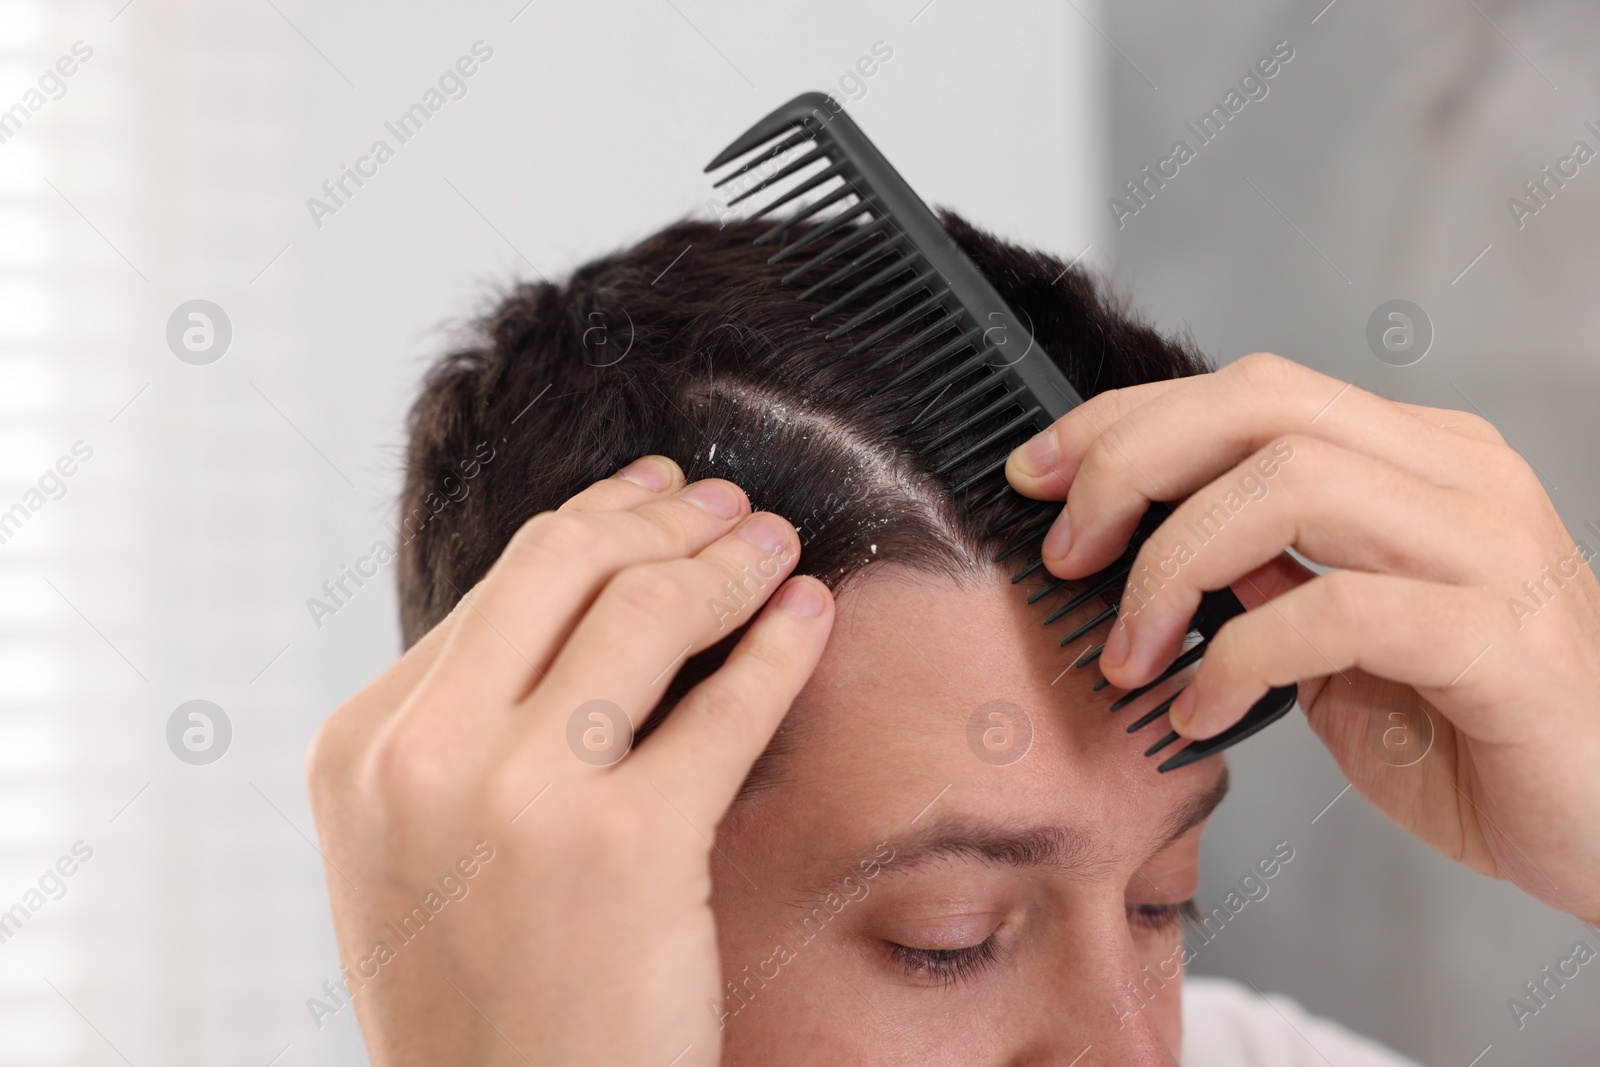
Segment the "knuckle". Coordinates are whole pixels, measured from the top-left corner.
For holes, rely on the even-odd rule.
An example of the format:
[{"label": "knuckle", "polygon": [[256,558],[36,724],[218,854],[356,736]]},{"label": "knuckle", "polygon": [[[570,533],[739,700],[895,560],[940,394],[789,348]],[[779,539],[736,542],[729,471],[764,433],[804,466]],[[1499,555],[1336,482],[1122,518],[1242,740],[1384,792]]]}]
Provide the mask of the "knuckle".
[{"label": "knuckle", "polygon": [[[719,521],[681,495],[675,495],[621,516],[635,523],[641,537],[676,554],[684,554],[703,541],[708,521]],[[734,489],[742,495],[744,491],[730,482]]]},{"label": "knuckle", "polygon": [[1105,421],[1119,418],[1129,406],[1129,389],[1125,387],[1104,390],[1088,398],[1075,412],[1078,418],[1086,421],[1091,425],[1103,425]]},{"label": "knuckle", "polygon": [[1114,428],[1108,428],[1097,437],[1085,454],[1079,473],[1079,479],[1086,478],[1092,481],[1106,481],[1115,483],[1120,480],[1127,470],[1128,464],[1121,447],[1120,432]]},{"label": "knuckle", "polygon": [[522,524],[514,534],[505,554],[506,558],[522,564],[576,566],[592,565],[600,556],[602,539],[596,523],[585,513],[575,512],[547,511],[537,514]]},{"label": "knuckle", "polygon": [[1544,495],[1539,476],[1527,459],[1514,449],[1506,445],[1491,446],[1490,470],[1495,471],[1496,477],[1516,492]]},{"label": "knuckle", "polygon": [[[1307,467],[1315,463],[1318,456],[1326,454],[1327,444],[1319,439],[1296,433],[1288,433],[1277,436],[1256,450],[1251,459],[1253,468],[1264,476],[1274,477],[1284,481],[1298,481],[1308,474]],[[1302,462],[1290,463],[1297,459]]]},{"label": "knuckle", "polygon": [[347,760],[342,732],[335,724],[340,712],[334,711],[316,730],[306,751],[305,770],[310,798],[313,809],[325,808],[344,779]]},{"label": "knuckle", "polygon": [[749,710],[757,698],[754,693],[742,686],[725,684],[719,685],[707,686],[701,693],[696,695],[694,713],[697,717],[709,721],[719,733],[748,729],[752,720]]},{"label": "knuckle", "polygon": [[1223,369],[1223,373],[1241,385],[1244,390],[1257,396],[1279,402],[1292,387],[1295,381],[1306,373],[1305,369],[1284,357],[1268,352],[1256,352],[1243,357]]},{"label": "knuckle", "polygon": [[1114,405],[1114,395],[1119,389],[1106,389],[1084,398],[1082,403],[1074,407],[1063,416],[1055,425],[1062,428],[1073,428],[1081,424],[1088,426],[1098,425],[1101,417],[1109,405]]},{"label": "knuckle", "polygon": [[669,619],[679,616],[690,599],[685,582],[677,567],[671,564],[634,565],[619,572],[608,584],[605,595],[628,611],[653,619]]},{"label": "knuckle", "polygon": [[1302,434],[1290,432],[1276,436],[1259,451],[1268,455],[1290,457],[1298,450],[1309,450],[1319,447],[1324,443],[1319,439]]},{"label": "knuckle", "polygon": [[[764,691],[780,687],[796,673],[797,658],[792,648],[775,639],[769,634],[758,635],[758,639],[746,642],[746,647],[739,651],[740,659],[748,661],[759,678],[760,688]],[[740,695],[739,700],[740,706],[748,706],[752,701],[748,695]]]},{"label": "knuckle", "polygon": [[1235,692],[1245,689],[1268,688],[1296,681],[1294,667],[1274,657],[1264,657],[1261,652],[1265,623],[1248,612],[1230,620],[1224,624],[1208,646],[1201,674],[1208,686],[1222,692]]},{"label": "knuckle", "polygon": [[1162,556],[1159,549],[1153,547],[1153,537],[1139,549],[1124,587],[1119,605],[1120,615],[1126,625],[1133,627],[1139,625],[1136,621],[1145,608],[1155,602],[1159,594],[1176,574],[1164,578],[1159,569]]},{"label": "knuckle", "polygon": [[1240,652],[1249,625],[1253,622],[1247,613],[1228,620],[1207,644],[1202,668],[1208,677],[1216,679],[1231,678],[1237,674],[1243,661]]},{"label": "knuckle", "polygon": [[352,768],[356,766],[364,748],[369,744],[370,728],[363,723],[370,718],[370,692],[365,691],[342,705],[324,719],[314,733],[306,751],[305,766],[308,787],[313,808],[323,807],[351,788],[354,780]]},{"label": "knuckle", "polygon": [[368,760],[367,776],[384,810],[392,812],[411,809],[435,796],[439,790],[441,778],[439,765],[432,755],[436,747],[405,722],[396,722],[383,732],[374,744]]},{"label": "knuckle", "polygon": [[761,555],[741,561],[726,560],[719,558],[710,561],[710,574],[719,590],[731,585],[742,596],[755,600],[762,599],[776,587],[799,558],[798,537],[791,534],[783,547],[775,551],[758,549]]},{"label": "knuckle", "polygon": [[1280,380],[1288,367],[1293,365],[1283,357],[1271,352],[1253,352],[1242,357],[1225,367],[1223,371],[1255,384],[1266,384]]},{"label": "knuckle", "polygon": [[1504,437],[1496,426],[1486,418],[1473,412],[1451,412],[1452,419],[1459,431],[1486,443],[1502,447],[1507,451],[1511,451]]}]

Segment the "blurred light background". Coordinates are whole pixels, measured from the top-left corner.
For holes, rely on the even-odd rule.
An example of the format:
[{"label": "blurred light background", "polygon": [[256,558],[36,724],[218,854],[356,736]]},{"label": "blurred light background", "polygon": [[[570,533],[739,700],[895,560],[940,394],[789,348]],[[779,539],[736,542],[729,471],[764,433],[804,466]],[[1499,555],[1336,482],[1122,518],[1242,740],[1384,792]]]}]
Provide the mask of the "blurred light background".
[{"label": "blurred light background", "polygon": [[[880,40],[894,52],[848,106],[917,190],[992,230],[1095,266],[1163,329],[1188,330],[1218,361],[1266,348],[1406,401],[1482,410],[1536,464],[1573,532],[1599,517],[1594,318],[1600,171],[1587,167],[1520,230],[1504,202],[1600,123],[1593,56],[1600,16],[1590,4],[1497,0],[1175,3],[785,2],[486,0],[434,5],[294,0],[0,0],[0,152],[0,513],[25,505],[0,542],[0,907],[43,901],[0,946],[0,1064],[347,1064],[364,1060],[351,1011],[316,1022],[306,1004],[338,970],[302,770],[303,749],[320,720],[398,653],[392,572],[367,583],[333,615],[314,620],[306,602],[381,537],[394,509],[405,411],[425,362],[514,278],[558,275],[707,203],[701,165],[735,133],[798,90],[832,88]],[[1202,904],[1215,901],[1278,840],[1297,853],[1264,899],[1202,949],[1195,968],[1282,991],[1431,1065],[1593,1062],[1600,979],[1578,980],[1519,1032],[1505,1002],[1592,931],[1437,857],[1374,814],[1297,719],[1235,751],[1235,793],[1210,830]],[[1120,226],[1108,203],[1281,40],[1295,56],[1192,162]],[[441,110],[329,216],[306,207],[478,41],[493,52]],[[1390,299],[1414,301],[1433,323],[1432,349],[1414,366],[1391,367],[1368,349],[1367,319]],[[197,698],[220,706],[232,733],[223,759],[198,766],[174,757],[168,720]],[[201,366],[178,358],[168,338],[173,312],[194,299],[220,306],[232,333],[222,357]],[[92,853],[67,878],[45,876],[75,845]]]}]

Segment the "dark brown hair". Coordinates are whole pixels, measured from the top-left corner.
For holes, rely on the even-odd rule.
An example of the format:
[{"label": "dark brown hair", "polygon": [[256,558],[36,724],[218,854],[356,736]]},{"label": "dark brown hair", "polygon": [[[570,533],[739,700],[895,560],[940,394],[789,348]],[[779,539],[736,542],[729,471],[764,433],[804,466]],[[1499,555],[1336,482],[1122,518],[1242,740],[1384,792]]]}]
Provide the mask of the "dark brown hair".
[{"label": "dark brown hair", "polygon": [[[412,411],[402,509],[409,516],[399,572],[403,635],[408,647],[442,619],[465,591],[483,576],[520,525],[643,454],[659,453],[677,460],[690,480],[719,475],[741,485],[755,508],[783,514],[800,529],[802,549],[797,569],[835,585],[871,562],[895,560],[947,574],[974,574],[999,550],[1028,502],[1017,496],[983,505],[990,489],[957,493],[917,450],[942,430],[939,422],[909,435],[897,431],[907,418],[890,410],[896,394],[868,394],[900,368],[858,373],[877,351],[845,358],[848,342],[829,342],[810,315],[822,302],[800,302],[778,282],[787,267],[768,265],[769,250],[751,244],[761,225],[685,221],[577,270],[565,284],[521,284],[475,328],[468,344],[437,361]],[[1048,256],[1008,244],[945,212],[947,229],[1016,311],[1082,394],[1205,371],[1206,364],[1188,341],[1163,338],[1105,295],[1087,274]],[[486,451],[491,455],[464,496],[445,498],[439,487]],[[718,663],[726,643],[691,662],[680,681],[686,686]]]}]

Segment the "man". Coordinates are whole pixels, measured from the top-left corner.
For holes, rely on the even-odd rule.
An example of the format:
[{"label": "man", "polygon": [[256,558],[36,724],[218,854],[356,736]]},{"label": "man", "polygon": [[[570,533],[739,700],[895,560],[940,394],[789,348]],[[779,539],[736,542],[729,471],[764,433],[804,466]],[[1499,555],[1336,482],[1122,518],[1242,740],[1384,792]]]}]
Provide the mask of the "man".
[{"label": "man", "polygon": [[[1176,652],[1200,591],[1232,584],[1252,610],[1223,630],[1197,673],[1147,695],[1131,715],[1184,687],[1170,718],[1188,736],[1218,733],[1268,687],[1298,681],[1311,724],[1372,803],[1441,851],[1581,917],[1600,917],[1599,787],[1583,769],[1600,751],[1593,713],[1600,590],[1530,472],[1488,426],[1466,415],[1399,406],[1266,355],[1206,375],[1197,355],[1139,325],[1057,261],[1009,247],[947,216],[946,225],[1090,401],[1012,455],[1007,476],[1025,497],[1067,501],[1044,543],[1045,566],[1073,583],[1113,561],[1151,500],[1184,501],[1142,549],[1119,620],[1062,649],[1029,597],[1049,576],[1013,586],[993,559],[1031,518],[1022,495],[993,503],[935,473],[939,424],[902,436],[893,373],[826,340],[742,227],[684,223],[554,284],[514,292],[467,347],[436,366],[413,413],[404,506],[417,521],[401,567],[406,656],[327,721],[309,762],[345,971],[375,1063],[733,1064],[833,1063],[1094,1064],[1402,1062],[1288,1006],[1207,986],[1206,1048],[1186,1045],[1182,1009],[1183,917],[1192,907],[1203,823],[1227,787],[1220,758],[1160,776],[1107,707],[1117,692],[1149,681]],[[1430,711],[1440,720],[1430,757],[1401,773],[1367,748],[1370,727]],[[471,492],[436,510],[437,488],[487,445],[493,455]],[[1071,663],[1102,638],[1108,691]],[[1540,584],[1537,609],[1507,610],[1525,577]],[[1288,546],[1339,571],[1316,577],[1283,554]],[[689,243],[665,290],[650,282]],[[1286,1024],[1302,1041],[1270,1052]]]}]

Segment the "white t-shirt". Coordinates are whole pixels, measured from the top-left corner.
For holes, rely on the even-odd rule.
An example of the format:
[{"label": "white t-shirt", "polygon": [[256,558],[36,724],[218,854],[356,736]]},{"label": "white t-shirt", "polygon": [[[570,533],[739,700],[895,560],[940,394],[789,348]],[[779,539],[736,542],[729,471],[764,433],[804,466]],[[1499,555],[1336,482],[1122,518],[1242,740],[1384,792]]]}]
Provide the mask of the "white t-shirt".
[{"label": "white t-shirt", "polygon": [[1280,994],[1263,995],[1247,986],[1216,977],[1186,976],[1182,994],[1183,1044],[1182,1067],[1329,1067],[1420,1067],[1414,1062],[1331,1021],[1311,1016],[1295,1001]]}]

